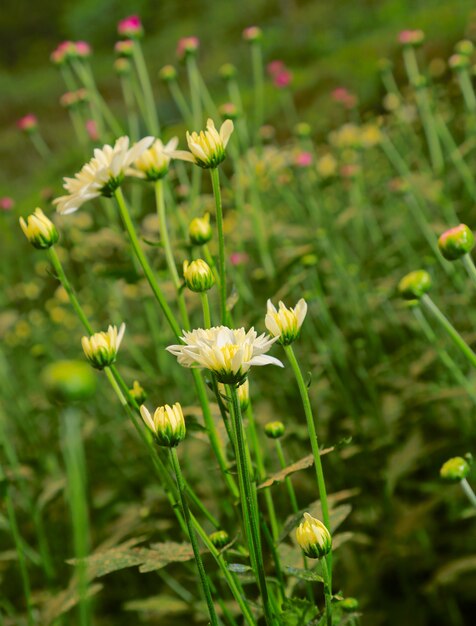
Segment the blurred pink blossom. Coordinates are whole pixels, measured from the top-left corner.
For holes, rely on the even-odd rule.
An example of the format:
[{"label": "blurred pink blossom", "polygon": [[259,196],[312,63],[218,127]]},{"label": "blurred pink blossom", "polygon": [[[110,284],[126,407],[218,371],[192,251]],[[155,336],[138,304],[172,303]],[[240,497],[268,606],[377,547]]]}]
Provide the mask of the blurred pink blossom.
[{"label": "blurred pink blossom", "polygon": [[4,197],[0,197],[0,208],[1,210],[6,212],[12,210],[15,204],[13,198],[6,196]]},{"label": "blurred pink blossom", "polygon": [[38,125],[38,121],[35,115],[30,113],[21,118],[17,121],[17,125],[19,129],[25,132],[30,132],[36,129]]},{"label": "blurred pink blossom", "polygon": [[88,119],[85,124],[86,130],[90,139],[93,141],[97,141],[99,138],[99,134],[96,123],[93,119]]},{"label": "blurred pink blossom", "polygon": [[304,151],[295,156],[295,164],[299,167],[305,168],[310,166],[312,164],[313,160],[313,156],[310,152]]},{"label": "blurred pink blossom", "polygon": [[120,36],[129,37],[129,38],[140,37],[143,33],[143,27],[139,16],[135,15],[131,15],[119,21],[118,26],[118,32]]},{"label": "blurred pink blossom", "polygon": [[245,264],[249,261],[249,257],[246,253],[242,252],[233,252],[235,253],[231,253],[229,259],[231,264],[234,266]]},{"label": "blurred pink blossom", "polygon": [[196,52],[200,45],[200,40],[195,36],[187,36],[189,37],[184,37],[179,40],[177,46],[176,53],[179,60],[184,59],[187,54]]}]

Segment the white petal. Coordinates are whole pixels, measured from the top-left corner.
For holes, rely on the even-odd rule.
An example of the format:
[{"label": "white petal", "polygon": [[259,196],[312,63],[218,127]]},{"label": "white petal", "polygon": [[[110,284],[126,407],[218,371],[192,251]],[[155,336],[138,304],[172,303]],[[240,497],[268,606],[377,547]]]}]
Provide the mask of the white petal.
[{"label": "white petal", "polygon": [[223,146],[225,149],[227,145],[230,137],[234,129],[234,126],[232,120],[225,120],[222,125],[220,129],[220,136],[222,140],[223,144]]},{"label": "white petal", "polygon": [[284,364],[278,359],[274,357],[267,355],[259,355],[253,357],[248,363],[249,365],[254,366],[262,366],[270,364],[275,365],[280,367],[284,367]]}]

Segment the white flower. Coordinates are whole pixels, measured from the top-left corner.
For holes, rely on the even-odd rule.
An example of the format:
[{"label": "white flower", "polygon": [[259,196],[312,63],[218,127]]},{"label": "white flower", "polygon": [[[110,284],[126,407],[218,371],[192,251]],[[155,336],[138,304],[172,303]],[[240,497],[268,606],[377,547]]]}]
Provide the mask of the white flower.
[{"label": "white flower", "polygon": [[265,319],[265,324],[267,329],[273,337],[279,338],[279,342],[284,345],[289,345],[298,337],[300,329],[307,313],[307,303],[301,297],[294,309],[292,308],[288,309],[283,302],[279,301],[279,310],[278,312],[270,300],[267,301],[267,313]]},{"label": "white flower", "polygon": [[215,168],[224,160],[226,155],[225,150],[234,127],[233,122],[229,120],[224,121],[218,133],[212,119],[208,119],[205,131],[186,133],[187,142],[190,152],[179,150],[170,152],[171,157],[191,162],[198,165],[203,168]]},{"label": "white flower", "polygon": [[81,341],[84,353],[94,368],[101,370],[115,362],[118,350],[122,341],[125,330],[125,325],[123,322],[118,331],[116,326],[109,325],[107,332],[98,332],[89,337],[83,336]]},{"label": "white flower", "polygon": [[154,181],[164,177],[168,171],[171,158],[170,153],[174,151],[178,144],[178,137],[173,137],[165,146],[160,139],[156,139],[150,148],[144,151],[133,163],[133,167],[126,173],[141,178],[145,178],[149,180]]},{"label": "white flower", "polygon": [[156,409],[152,417],[145,405],[140,406],[140,412],[145,424],[153,434],[158,445],[169,447],[174,447],[185,438],[186,430],[185,421],[180,403],[176,403],[171,407],[168,405],[161,406]]},{"label": "white flower", "polygon": [[53,201],[59,213],[66,214],[74,212],[87,201],[102,195],[110,198],[122,182],[130,166],[154,141],[154,137],[146,137],[129,148],[130,139],[125,136],[118,139],[113,147],[106,145],[101,149],[95,149],[93,158],[81,168],[74,178],[64,178],[64,187],[69,195],[61,196]]},{"label": "white flower", "polygon": [[224,326],[207,329],[197,329],[190,332],[184,332],[182,339],[185,345],[173,345],[166,348],[171,354],[177,356],[179,364],[185,367],[196,367],[209,369],[215,373],[219,382],[226,384],[242,384],[246,378],[247,373],[251,366],[262,366],[270,364],[284,367],[280,360],[265,354],[276,340],[264,334],[258,336],[253,327],[247,332],[242,328],[234,330]]}]

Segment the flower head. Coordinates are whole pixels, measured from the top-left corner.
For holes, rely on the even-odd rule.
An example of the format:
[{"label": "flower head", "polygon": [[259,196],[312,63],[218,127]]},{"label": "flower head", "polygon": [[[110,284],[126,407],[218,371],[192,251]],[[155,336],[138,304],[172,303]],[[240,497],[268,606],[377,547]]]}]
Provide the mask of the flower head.
[{"label": "flower head", "polygon": [[258,336],[253,327],[246,333],[244,328],[234,330],[224,326],[207,329],[197,329],[190,332],[184,332],[182,339],[185,345],[173,345],[166,348],[169,352],[177,357],[180,365],[190,368],[194,367],[205,368],[215,373],[218,381],[225,384],[234,384],[239,385],[243,383],[251,366],[262,366],[271,364],[283,367],[281,361],[266,354],[276,339],[270,337],[265,334]]},{"label": "flower head", "polygon": [[161,446],[172,448],[177,446],[185,437],[186,431],[185,421],[180,403],[175,403],[172,407],[168,405],[161,406],[157,408],[152,416],[144,404],[140,408],[141,415],[147,427],[152,433],[157,444]]},{"label": "flower head", "polygon": [[281,345],[290,345],[299,335],[300,329],[307,313],[307,303],[301,298],[294,309],[292,308],[288,309],[283,302],[279,301],[279,310],[277,310],[269,299],[267,303],[267,312],[265,320],[266,327],[272,336],[278,338]]},{"label": "flower head", "polygon": [[140,38],[143,34],[143,27],[139,16],[133,15],[125,18],[119,21],[118,26],[118,35],[129,38]]},{"label": "flower head", "polygon": [[175,81],[177,77],[177,72],[176,68],[172,65],[169,64],[162,67],[159,72],[159,77],[163,82],[167,83]]},{"label": "flower head", "polygon": [[214,123],[212,119],[208,119],[205,131],[186,133],[187,142],[190,152],[186,151],[172,151],[169,156],[194,163],[203,168],[215,168],[225,159],[226,155],[225,150],[234,127],[232,120],[225,120],[220,128],[220,132],[216,130]]},{"label": "flower head", "polygon": [[451,261],[456,260],[467,254],[473,249],[475,242],[474,236],[470,228],[463,223],[444,232],[438,239],[438,246],[442,254],[446,259]]},{"label": "flower head", "polygon": [[170,153],[178,146],[178,137],[173,137],[165,146],[160,139],[156,139],[152,146],[143,152],[133,163],[133,168],[129,173],[141,178],[145,178],[150,181],[155,181],[164,177],[168,171],[171,158]]},{"label": "flower head", "polygon": [[452,482],[458,482],[466,478],[470,470],[470,466],[468,462],[462,457],[453,457],[445,462],[442,466],[440,470],[440,475],[442,479]]},{"label": "flower head", "polygon": [[1,210],[6,212],[12,210],[15,204],[14,199],[8,196],[3,196],[5,197],[0,197],[0,208]]},{"label": "flower head", "polygon": [[94,368],[101,370],[115,362],[118,350],[123,338],[126,324],[122,323],[118,331],[116,326],[109,325],[107,332],[98,332],[89,337],[83,336],[81,342],[86,357]]},{"label": "flower head", "polygon": [[154,137],[146,137],[129,148],[129,137],[122,137],[116,140],[114,147],[105,144],[102,149],[96,148],[94,152],[94,157],[72,178],[64,178],[64,187],[69,194],[59,197],[53,201],[59,213],[66,214],[74,212],[83,204],[89,200],[101,196],[111,197],[116,189],[120,186],[126,173],[129,173],[129,167],[154,141]]},{"label": "flower head", "polygon": [[200,40],[195,36],[188,36],[180,39],[178,42],[176,51],[177,57],[180,61],[184,60],[187,56],[195,54],[198,50],[200,46]]},{"label": "flower head", "polygon": [[430,275],[424,270],[416,270],[405,275],[400,281],[398,287],[400,293],[403,298],[407,300],[412,300],[416,299],[419,300],[426,292],[430,290],[432,283]]},{"label": "flower head", "polygon": [[202,259],[198,259],[191,262],[185,260],[183,266],[183,275],[186,286],[192,291],[199,293],[208,291],[215,283],[215,279],[212,271],[209,265]]},{"label": "flower head", "polygon": [[230,538],[228,533],[224,530],[219,530],[209,534],[209,538],[211,542],[215,548],[220,549],[224,548],[226,545],[230,543]]},{"label": "flower head", "polygon": [[244,40],[252,43],[256,42],[261,41],[263,34],[261,29],[257,26],[251,26],[244,29],[242,33],[242,36]]},{"label": "flower head", "polygon": [[210,223],[210,214],[206,212],[203,217],[199,218],[200,217],[195,218],[190,222],[189,229],[189,234],[190,240],[193,245],[202,245],[208,242],[212,237],[212,231]]},{"label": "flower head", "polygon": [[279,421],[272,421],[274,422],[269,422],[265,424],[264,430],[267,437],[271,439],[279,439],[284,435],[285,431],[285,427],[283,423]]},{"label": "flower head", "polygon": [[299,526],[296,531],[296,538],[298,543],[308,558],[316,558],[320,559],[327,555],[330,551],[332,546],[332,539],[329,531],[321,521],[313,517],[308,513],[304,513],[304,520]]},{"label": "flower head", "polygon": [[404,46],[418,46],[422,44],[424,40],[425,36],[423,30],[411,30],[407,29],[402,31],[398,34],[398,42]]},{"label": "flower head", "polygon": [[19,129],[26,133],[30,133],[35,131],[38,127],[38,120],[35,115],[30,113],[24,116],[18,120],[17,125]]},{"label": "flower head", "polygon": [[59,235],[55,226],[44,214],[40,208],[36,208],[33,214],[27,217],[26,221],[21,217],[19,221],[22,229],[29,242],[37,249],[46,249],[51,247],[58,241]]},{"label": "flower head", "polygon": [[114,49],[115,54],[119,57],[123,57],[125,58],[132,57],[133,53],[134,45],[134,41],[131,39],[127,39],[125,40],[121,40],[116,42]]},{"label": "flower head", "polygon": [[139,382],[140,381],[134,380],[132,388],[128,389],[130,394],[138,404],[143,404],[147,398],[147,394],[146,392]]}]

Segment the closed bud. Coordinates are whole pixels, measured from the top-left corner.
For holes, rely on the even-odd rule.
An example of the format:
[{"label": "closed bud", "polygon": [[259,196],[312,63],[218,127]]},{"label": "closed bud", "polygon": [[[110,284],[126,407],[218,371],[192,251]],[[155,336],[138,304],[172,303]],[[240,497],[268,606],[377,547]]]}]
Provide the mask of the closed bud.
[{"label": "closed bud", "polygon": [[220,77],[224,80],[230,80],[236,76],[237,72],[237,70],[235,66],[230,63],[226,63],[220,67],[219,72]]},{"label": "closed bud", "polygon": [[469,227],[464,224],[461,224],[444,232],[438,239],[438,244],[440,251],[445,258],[446,259],[452,261],[460,258],[472,250],[474,246],[474,236]]},{"label": "closed bud", "polygon": [[209,538],[214,547],[219,550],[223,548],[230,543],[230,538],[227,532],[223,530],[219,530],[210,534]]},{"label": "closed bud", "polygon": [[210,223],[210,215],[207,211],[202,218],[194,218],[191,222],[189,226],[189,234],[190,240],[193,245],[202,245],[208,242],[212,237],[212,229]]},{"label": "closed bud", "polygon": [[111,365],[115,362],[119,348],[123,338],[126,324],[122,323],[118,331],[116,326],[109,325],[107,332],[98,332],[89,337],[84,336],[81,341],[85,355],[93,367],[100,370]]},{"label": "closed bud", "polygon": [[177,446],[185,437],[186,431],[185,421],[180,403],[175,403],[172,407],[168,405],[161,406],[157,408],[152,416],[144,404],[140,408],[140,412],[146,426],[152,433],[157,444],[160,446],[172,448]]},{"label": "closed bud", "polygon": [[130,394],[137,404],[143,404],[147,398],[147,394],[143,388],[137,380],[134,380],[132,388],[128,390]]},{"label": "closed bud", "polygon": [[121,57],[115,60],[113,66],[115,71],[118,76],[124,76],[131,73],[131,63],[127,58]]},{"label": "closed bud", "polygon": [[114,49],[115,53],[118,57],[129,58],[133,56],[134,46],[135,45],[133,39],[128,39],[126,40],[122,40],[115,43]]},{"label": "closed bud", "polygon": [[185,60],[189,56],[194,56],[197,52],[200,46],[200,40],[194,36],[182,37],[178,42],[176,51],[177,57],[181,61]]},{"label": "closed bud", "polygon": [[338,606],[345,612],[352,612],[356,611],[359,607],[359,603],[357,599],[353,597],[349,597],[344,599],[340,602]]},{"label": "closed bud", "polygon": [[471,57],[474,51],[474,43],[469,40],[461,40],[455,45],[455,49],[456,53],[469,57]]},{"label": "closed bud", "polygon": [[42,372],[41,377],[42,383],[47,393],[48,397],[53,400],[70,403],[74,401],[86,400],[94,395],[96,388],[96,377],[89,366],[83,361],[68,361],[63,360],[48,364]]},{"label": "closed bud", "polygon": [[304,122],[299,122],[301,123],[296,124],[294,128],[294,131],[297,137],[304,139],[310,137],[311,133],[311,127],[308,123]]},{"label": "closed bud", "polygon": [[40,208],[36,208],[33,214],[27,217],[26,221],[21,217],[19,221],[23,232],[31,244],[38,249],[46,249],[51,247],[58,241],[59,237],[58,231],[52,221],[48,219]]},{"label": "closed bud", "polygon": [[276,309],[269,299],[267,303],[267,313],[265,319],[265,326],[273,337],[279,337],[279,342],[283,345],[290,345],[299,335],[300,329],[307,313],[307,303],[301,298],[294,309],[286,307],[283,302],[279,302],[279,310]]},{"label": "closed bud", "polygon": [[461,71],[466,69],[470,67],[470,60],[467,56],[460,54],[454,54],[448,59],[448,64],[451,69],[455,71]]},{"label": "closed bud", "polygon": [[256,26],[252,26],[244,29],[242,35],[244,40],[252,43],[261,41],[263,36],[262,30]]},{"label": "closed bud", "polygon": [[398,38],[399,43],[405,46],[412,47],[416,47],[422,44],[424,40],[425,36],[423,30],[404,30],[399,33]]},{"label": "closed bud", "polygon": [[177,77],[177,71],[174,66],[170,65],[166,65],[160,69],[159,73],[159,77],[162,81],[166,83],[175,81]]},{"label": "closed bud", "polygon": [[450,482],[458,482],[466,478],[470,471],[470,467],[467,461],[462,457],[455,457],[446,461],[443,465],[440,470],[440,474],[441,478]]},{"label": "closed bud", "polygon": [[279,439],[284,435],[285,431],[285,427],[283,423],[279,421],[269,422],[265,425],[264,430],[267,437],[271,439]]},{"label": "closed bud", "polygon": [[313,517],[308,513],[304,513],[304,520],[299,526],[296,531],[296,538],[298,543],[307,557],[321,559],[329,553],[332,547],[332,539],[330,533],[324,524],[319,520]]},{"label": "closed bud", "polygon": [[118,26],[118,34],[124,37],[137,39],[143,36],[144,32],[140,17],[136,15],[132,15],[125,18],[119,21]]},{"label": "closed bud", "polygon": [[400,294],[404,299],[409,300],[420,299],[424,294],[430,290],[432,283],[430,275],[424,270],[418,270],[411,272],[402,278],[399,283],[398,288]]},{"label": "closed bud", "polygon": [[239,117],[239,112],[236,106],[233,103],[229,102],[225,103],[219,107],[219,112],[223,119],[235,120]]},{"label": "closed bud", "polygon": [[184,261],[183,268],[183,274],[186,286],[192,291],[200,293],[207,291],[214,285],[215,281],[213,273],[209,265],[203,259],[198,259],[189,263],[188,261]]}]

